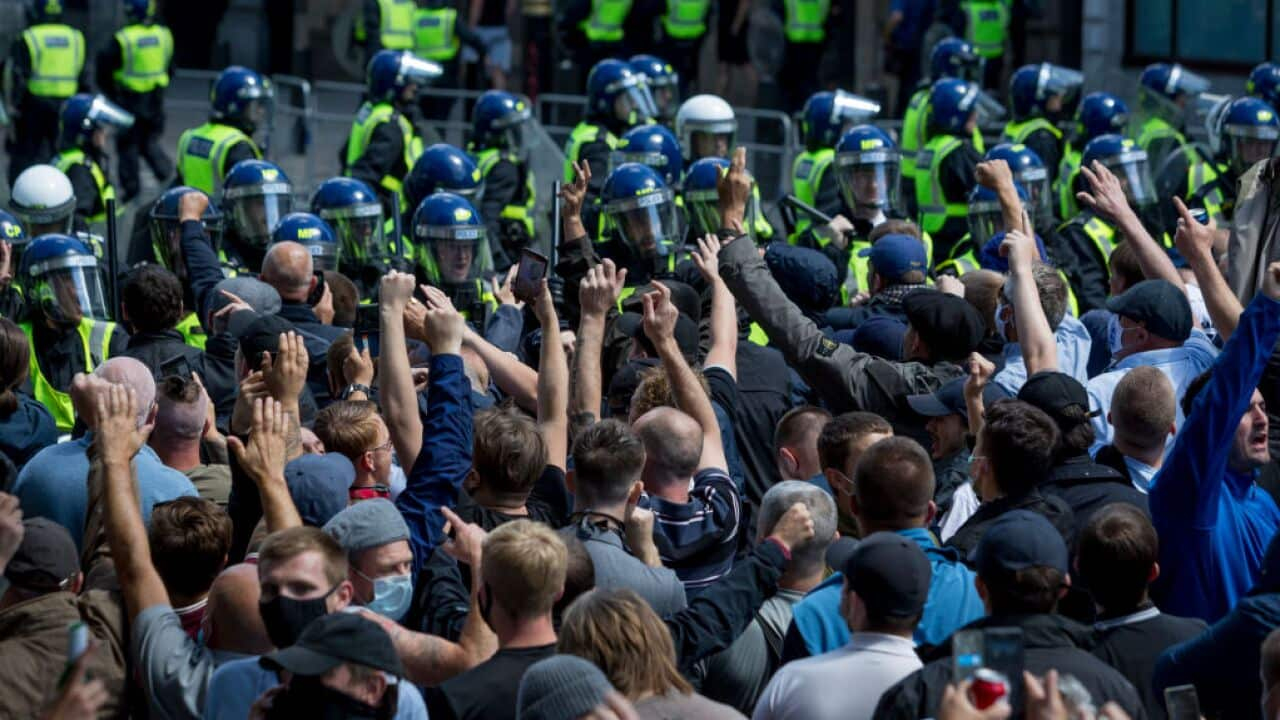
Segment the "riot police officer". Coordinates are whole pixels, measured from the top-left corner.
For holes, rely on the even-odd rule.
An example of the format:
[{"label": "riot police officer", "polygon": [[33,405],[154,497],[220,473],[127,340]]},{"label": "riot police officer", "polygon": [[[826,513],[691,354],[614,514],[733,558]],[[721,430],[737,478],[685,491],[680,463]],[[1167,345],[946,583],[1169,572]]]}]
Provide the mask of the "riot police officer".
[{"label": "riot police officer", "polygon": [[501,90],[490,90],[480,96],[473,110],[469,150],[474,154],[485,190],[479,208],[489,234],[497,270],[502,271],[517,261],[520,250],[535,240],[534,213],[537,201],[537,182],[526,156],[528,145],[524,136],[532,120],[530,102],[524,98]]},{"label": "riot police officer", "polygon": [[71,182],[76,199],[76,214],[88,224],[100,226],[107,221],[106,202],[115,198],[115,189],[109,178],[109,167],[105,153],[109,132],[129,129],[134,124],[134,117],[102,95],[78,94],[67,100],[61,108],[58,139],[58,152],[51,163],[65,174]]},{"label": "riot police officer", "polygon": [[608,167],[611,153],[617,146],[619,136],[631,127],[651,122],[656,117],[656,109],[643,77],[633,72],[628,64],[620,60],[606,59],[593,66],[587,78],[587,107],[583,120],[574,127],[565,148],[564,183],[572,183],[575,178],[574,164],[585,160],[590,170],[591,178],[588,189],[588,200],[597,196],[608,175]]},{"label": "riot police officer", "polygon": [[782,64],[778,74],[783,95],[783,109],[789,114],[798,111],[806,99],[817,89],[819,75],[818,71],[826,44],[826,29],[830,16],[830,0],[774,0],[772,5],[782,20],[785,43]]},{"label": "riot police officer", "polygon": [[392,240],[386,232],[382,205],[374,191],[365,183],[351,178],[335,177],[322,182],[311,199],[311,212],[325,221],[333,229],[339,246],[339,271],[348,276],[356,285],[361,298],[372,299],[377,297],[377,290],[381,277],[391,270],[410,271],[411,265],[402,252],[398,254]]},{"label": "riot police officer", "polygon": [[1013,119],[1005,126],[1002,142],[1029,146],[1039,157],[1049,172],[1051,182],[1061,160],[1063,149],[1063,134],[1056,124],[1067,111],[1083,84],[1083,76],[1080,72],[1049,63],[1041,63],[1020,67],[1011,78],[1009,96]]},{"label": "riot police officer", "polygon": [[37,0],[27,5],[28,26],[12,43],[5,69],[16,122],[14,132],[5,145],[10,157],[8,179],[11,185],[20,173],[31,165],[45,161],[55,153],[59,110],[64,101],[79,91],[87,91],[89,87],[85,61],[85,38],[79,30],[60,22],[63,3],[57,0]]},{"label": "riot police officer", "polygon": [[675,123],[675,133],[681,144],[686,166],[705,157],[719,157],[727,159],[736,145],[737,122],[733,108],[722,98],[715,95],[701,94],[692,97],[682,103],[677,113]]},{"label": "riot police officer", "polygon": [[[688,229],[687,236],[690,245],[696,243],[697,238],[716,233],[721,228],[717,186],[718,180],[729,171],[730,161],[720,157],[704,157],[690,165],[682,183],[680,199],[684,209]],[[763,219],[758,196],[753,194],[747,205],[744,225],[754,242],[760,243],[772,236],[771,228],[767,235],[762,235],[759,231],[762,223],[767,224],[767,220]]]},{"label": "riot police officer", "polygon": [[292,210],[292,187],[288,177],[278,165],[262,160],[244,160],[233,167],[227,177],[221,195],[222,210],[227,220],[225,241],[219,251],[219,259],[223,266],[223,273],[229,276],[260,271],[264,255],[271,240],[271,232],[279,221]]},{"label": "riot police officer", "polygon": [[239,66],[230,66],[220,73],[211,90],[211,112],[209,122],[186,131],[179,138],[177,161],[177,184],[193,187],[212,197],[218,194],[230,170],[242,160],[263,159],[263,153],[252,137],[267,119],[273,92],[270,81],[255,71]]},{"label": "riot police officer", "polygon": [[697,64],[703,41],[707,33],[707,23],[711,4],[710,0],[676,0],[665,4],[665,12],[659,20],[661,38],[660,46],[666,49],[665,56],[672,59],[673,76],[677,95],[672,108],[679,103],[678,97],[686,92],[690,82],[696,74]]},{"label": "riot police officer", "polygon": [[271,242],[276,243],[290,241],[303,245],[312,257],[313,269],[320,271],[338,271],[341,259],[341,247],[332,228],[324,220],[309,212],[292,212],[280,219],[272,231]]},{"label": "riot police officer", "polygon": [[1215,159],[1219,160],[1214,177],[1192,188],[1187,203],[1188,207],[1203,208],[1220,229],[1229,229],[1232,221],[1237,190],[1240,177],[1257,162],[1273,156],[1280,133],[1280,122],[1273,107],[1260,99],[1246,96],[1234,99],[1218,114],[1211,139],[1216,146]]},{"label": "riot police officer", "polygon": [[1280,107],[1280,64],[1269,62],[1263,62],[1253,68],[1246,82],[1246,94],[1264,100],[1274,108]]},{"label": "riot police officer", "polygon": [[14,274],[21,261],[21,256],[29,238],[18,218],[4,210],[0,210],[0,253],[0,317],[20,319],[23,307],[20,289],[14,282]]},{"label": "riot police officer", "polygon": [[[936,273],[959,276],[980,268],[978,254],[992,237],[1005,231],[1004,211],[996,191],[982,185],[975,185],[968,195],[968,233],[953,247],[951,256],[936,264]],[[1015,181],[1015,189],[1018,198],[1024,209],[1029,209],[1030,201],[1028,191],[1020,184]]]},{"label": "riot police officer", "polygon": [[[797,199],[829,215],[835,215],[840,212],[841,201],[839,185],[833,176],[827,173],[835,156],[835,145],[845,133],[855,125],[868,121],[879,112],[879,104],[841,90],[817,92],[806,101],[801,115],[801,135],[805,150],[796,156],[792,169],[792,193]],[[796,244],[814,221],[801,213],[787,242]]]},{"label": "riot police officer", "polygon": [[1140,76],[1138,92],[1138,106],[1141,123],[1136,140],[1139,147],[1146,153],[1152,168],[1161,168],[1169,154],[1189,144],[1183,133],[1183,111],[1188,102],[1209,89],[1209,80],[1187,70],[1178,64],[1157,63],[1147,66]]},{"label": "riot police officer", "polygon": [[[679,252],[684,245],[685,233],[673,191],[651,167],[637,163],[624,163],[613,170],[605,181],[600,198],[606,233],[612,242],[604,247],[604,254],[628,270],[627,283],[633,289],[647,283],[651,278],[668,276],[675,271]],[[686,207],[692,217],[693,211],[686,197]]]},{"label": "riot police officer", "polygon": [[933,238],[935,257],[949,257],[954,244],[964,235],[967,218],[967,196],[974,183],[974,170],[982,156],[970,141],[977,121],[977,101],[980,90],[976,84],[954,79],[948,79],[937,82],[931,91],[929,123],[930,139],[916,158],[916,175],[915,188],[921,228]]},{"label": "riot police officer", "polygon": [[[682,86],[682,75],[670,64],[664,60],[653,55],[643,54],[634,56],[629,60],[632,71],[644,77],[656,109],[656,119],[663,124],[669,125],[674,121],[676,113],[681,104]],[[684,5],[708,4],[706,0],[685,0]],[[679,12],[681,1],[671,3],[668,15],[673,11]]]},{"label": "riot police officer", "polygon": [[1079,172],[1083,148],[1093,139],[1103,134],[1121,134],[1128,122],[1129,112],[1127,105],[1117,96],[1104,92],[1094,92],[1085,96],[1077,109],[1074,128],[1064,147],[1054,186],[1057,196],[1058,217],[1063,219],[1073,217],[1078,211],[1075,197],[1076,193],[1084,190]]},{"label": "riot police officer", "polygon": [[[932,84],[948,78],[960,79],[970,82],[981,82],[983,75],[984,61],[965,40],[957,38],[945,38],[934,45],[930,57],[930,75],[928,83],[923,83],[913,94],[908,102],[903,118],[900,148],[907,210],[914,212],[915,194],[916,155],[929,140],[927,120],[929,113],[929,100]],[[973,136],[974,147],[980,152],[985,151],[981,136],[976,127]]]},{"label": "riot police officer", "polygon": [[684,164],[680,145],[674,134],[664,125],[641,125],[631,129],[622,135],[611,158],[610,169],[614,169],[624,163],[639,163],[649,166],[659,174],[667,186],[675,189],[679,187],[683,176]]},{"label": "riot police officer", "polygon": [[[839,187],[842,204],[841,214],[853,225],[847,233],[826,232],[827,243],[822,250],[835,261],[840,272],[843,298],[845,302],[859,293],[871,291],[869,258],[861,252],[871,247],[870,236],[872,230],[888,219],[902,217],[900,194],[901,155],[890,137],[882,130],[871,125],[859,125],[844,133],[835,147],[832,171]],[[932,254],[932,239],[928,234],[921,234],[927,256]]]},{"label": "riot police officer", "polygon": [[[150,239],[150,262],[154,262],[173,272],[182,284],[184,307],[189,309],[188,313],[180,319],[175,328],[181,334],[188,345],[202,350],[206,347],[207,336],[196,312],[197,304],[192,285],[188,280],[187,266],[181,248],[181,227],[180,204],[183,197],[189,193],[201,193],[197,189],[186,186],[179,186],[165,191],[157,200],[148,213],[148,228]],[[211,246],[216,249],[222,249],[223,213],[206,199],[201,217],[201,223]]]},{"label": "riot police officer", "polygon": [[[1064,250],[1069,253],[1077,275],[1073,280],[1082,313],[1103,306],[1109,291],[1109,257],[1119,240],[1113,220],[1099,215],[1089,208],[1085,208],[1059,228]],[[1087,144],[1082,155],[1082,167],[1091,167],[1095,159],[1117,176],[1125,192],[1126,198],[1145,226],[1154,237],[1161,237],[1155,213],[1156,198],[1151,180],[1147,153],[1133,140],[1114,134],[1098,136]]]},{"label": "riot police officer", "polygon": [[[412,214],[425,198],[437,192],[448,192],[461,196],[474,206],[479,203],[484,186],[479,168],[473,158],[458,147],[445,143],[436,143],[426,148],[414,164],[404,183],[404,191],[407,201],[403,226],[410,229],[412,225]],[[408,257],[414,257],[413,242],[404,243]]]},{"label": "riot police officer", "polygon": [[108,320],[107,295],[103,273],[93,252],[77,238],[62,234],[50,234],[36,238],[28,246],[22,260],[20,278],[26,294],[26,318],[20,324],[31,348],[30,378],[33,397],[51,411],[60,433],[70,433],[75,421],[75,414],[68,391],[75,373],[90,373],[101,363],[123,351],[127,345],[128,334]]},{"label": "riot police officer", "polygon": [[136,197],[140,189],[139,168],[139,154],[146,161],[156,179],[161,183],[167,181],[174,171],[173,162],[160,146],[165,121],[164,94],[169,84],[174,48],[173,37],[168,27],[155,21],[154,0],[125,0],[124,7],[127,24],[115,33],[114,40],[99,53],[96,64],[98,84],[111,99],[136,117],[134,125],[117,136],[118,171],[124,204]]},{"label": "riot police officer", "polygon": [[408,203],[401,183],[423,151],[422,135],[411,119],[419,88],[440,75],[442,69],[436,63],[418,58],[408,51],[382,50],[372,57],[367,68],[367,98],[355,117],[344,151],[344,175],[361,180],[377,190],[384,203],[384,209],[390,210],[390,196],[399,195],[402,212],[413,206]]},{"label": "riot police officer", "polygon": [[497,309],[498,303],[487,286],[493,265],[485,229],[480,217],[469,201],[459,195],[441,191],[426,197],[415,211],[412,226],[417,255],[419,279],[446,292],[459,312],[482,332],[489,318]]}]

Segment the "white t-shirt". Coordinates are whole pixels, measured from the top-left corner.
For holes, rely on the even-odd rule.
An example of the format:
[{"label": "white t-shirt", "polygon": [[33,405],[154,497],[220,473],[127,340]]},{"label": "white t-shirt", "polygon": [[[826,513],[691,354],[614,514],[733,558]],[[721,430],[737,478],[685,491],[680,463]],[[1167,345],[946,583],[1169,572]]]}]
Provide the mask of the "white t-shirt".
[{"label": "white t-shirt", "polygon": [[871,633],[854,633],[847,645],[831,652],[792,662],[779,669],[764,691],[755,709],[752,720],[871,720],[881,696],[886,690],[922,666],[911,638]]}]

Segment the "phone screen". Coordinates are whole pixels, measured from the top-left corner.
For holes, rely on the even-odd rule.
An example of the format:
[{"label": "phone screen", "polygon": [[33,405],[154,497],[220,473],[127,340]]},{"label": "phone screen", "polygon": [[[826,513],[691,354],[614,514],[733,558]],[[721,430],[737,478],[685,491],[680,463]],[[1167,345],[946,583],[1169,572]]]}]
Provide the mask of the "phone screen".
[{"label": "phone screen", "polygon": [[1201,716],[1198,700],[1198,696],[1194,685],[1182,685],[1166,688],[1164,692],[1166,709],[1169,720],[1198,720]]},{"label": "phone screen", "polygon": [[359,305],[357,309],[354,339],[358,351],[364,351],[367,347],[371,357],[375,358],[379,356],[380,346],[380,306],[376,304]]},{"label": "phone screen", "polygon": [[316,284],[309,294],[306,303],[313,307],[318,304],[323,297],[325,286],[325,281],[323,271],[314,269],[313,274],[316,280]]},{"label": "phone screen", "polygon": [[1001,674],[1009,681],[1009,701],[1015,715],[1020,714],[1024,700],[1023,682],[1024,658],[1024,640],[1021,628],[987,628],[984,633],[983,666]]},{"label": "phone screen", "polygon": [[549,262],[546,257],[535,251],[526,248],[522,250],[516,277],[513,283],[512,290],[516,298],[525,302],[533,302],[540,290],[541,282],[546,276]]},{"label": "phone screen", "polygon": [[952,639],[952,671],[953,681],[957,683],[971,678],[974,674],[983,664],[983,630],[962,630],[955,633]]}]

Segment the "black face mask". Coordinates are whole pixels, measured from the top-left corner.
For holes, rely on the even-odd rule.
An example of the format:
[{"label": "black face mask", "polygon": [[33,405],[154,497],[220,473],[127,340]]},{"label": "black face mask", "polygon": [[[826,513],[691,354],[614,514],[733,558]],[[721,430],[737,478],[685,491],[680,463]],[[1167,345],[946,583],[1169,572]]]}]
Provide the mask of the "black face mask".
[{"label": "black face mask", "polygon": [[[310,720],[343,720],[364,718],[375,719],[392,717],[387,710],[391,705],[384,700],[381,707],[373,707],[325,685],[318,678],[295,676],[287,689],[276,697],[268,714],[268,718],[306,718]],[[395,692],[390,687],[387,692]]]},{"label": "black face mask", "polygon": [[293,645],[305,627],[314,620],[329,613],[325,601],[339,587],[336,585],[322,597],[306,600],[288,598],[278,594],[272,599],[260,602],[259,611],[269,637],[276,648],[284,648]]}]

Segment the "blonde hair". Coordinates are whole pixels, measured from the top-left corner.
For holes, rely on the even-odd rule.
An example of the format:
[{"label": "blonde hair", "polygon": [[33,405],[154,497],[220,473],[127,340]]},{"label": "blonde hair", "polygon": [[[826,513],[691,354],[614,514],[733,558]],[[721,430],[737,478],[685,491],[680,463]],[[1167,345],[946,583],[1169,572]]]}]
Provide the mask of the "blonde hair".
[{"label": "blonde hair", "polygon": [[574,654],[589,660],[602,669],[616,689],[633,701],[649,695],[665,695],[671,692],[687,695],[694,690],[677,669],[675,650],[669,629],[646,602],[631,589],[602,590],[597,588],[579,597],[565,611],[558,641],[558,652]]},{"label": "blonde hair", "polygon": [[484,542],[482,553],[482,575],[491,597],[507,611],[518,617],[531,617],[549,613],[564,588],[568,559],[566,546],[556,532],[546,525],[528,520],[518,520],[501,525],[490,533]]}]

